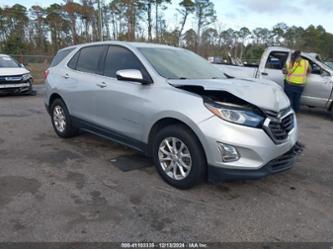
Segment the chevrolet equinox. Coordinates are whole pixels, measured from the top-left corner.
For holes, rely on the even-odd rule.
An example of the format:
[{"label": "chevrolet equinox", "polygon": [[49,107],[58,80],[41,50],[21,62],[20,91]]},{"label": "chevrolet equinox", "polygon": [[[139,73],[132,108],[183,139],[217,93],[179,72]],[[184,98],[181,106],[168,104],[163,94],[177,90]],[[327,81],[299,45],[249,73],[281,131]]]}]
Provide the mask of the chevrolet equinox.
[{"label": "chevrolet equinox", "polygon": [[187,50],[163,45],[121,42],[99,42],[73,46],[59,50],[47,72],[45,102],[55,131],[61,138],[68,138],[77,135],[79,130],[90,132],[128,146],[153,158],[157,171],[166,182],[177,188],[189,188],[205,179],[215,182],[237,179],[254,179],[284,171],[291,167],[299,151],[297,122],[294,112],[290,107],[290,103],[282,88],[272,81],[253,79],[238,79],[228,77],[221,71],[201,57]]}]

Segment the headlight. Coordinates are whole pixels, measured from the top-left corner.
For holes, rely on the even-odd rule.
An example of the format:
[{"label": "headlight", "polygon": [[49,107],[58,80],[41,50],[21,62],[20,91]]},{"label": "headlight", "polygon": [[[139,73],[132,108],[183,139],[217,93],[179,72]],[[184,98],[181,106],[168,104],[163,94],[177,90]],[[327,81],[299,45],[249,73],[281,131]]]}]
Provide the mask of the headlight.
[{"label": "headlight", "polygon": [[252,110],[248,109],[242,109],[231,106],[226,106],[215,102],[213,103],[205,103],[205,106],[214,114],[220,118],[224,120],[229,122],[247,126],[258,128],[263,124],[265,118]]},{"label": "headlight", "polygon": [[22,80],[25,81],[31,79],[29,78],[33,78],[32,77],[30,73],[26,73],[28,74],[24,74],[22,77]]}]

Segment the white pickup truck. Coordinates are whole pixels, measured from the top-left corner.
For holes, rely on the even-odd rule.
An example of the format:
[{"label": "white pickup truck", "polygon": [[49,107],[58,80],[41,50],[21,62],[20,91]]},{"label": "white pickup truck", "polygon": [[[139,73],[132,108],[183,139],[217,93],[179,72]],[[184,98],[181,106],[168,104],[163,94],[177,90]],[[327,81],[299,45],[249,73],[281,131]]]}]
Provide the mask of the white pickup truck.
[{"label": "white pickup truck", "polygon": [[[312,107],[324,108],[332,113],[333,117],[333,69],[324,63],[316,53],[302,53],[302,57],[307,60],[308,60],[312,68],[312,71],[308,78],[302,97],[301,104]],[[282,72],[283,67],[290,59],[291,53],[293,52],[291,49],[279,47],[269,47],[264,52],[262,56],[258,67],[237,66],[220,64],[214,64],[219,68],[228,76],[238,78],[253,78],[268,79],[278,83],[282,88],[284,84],[284,76]]]}]

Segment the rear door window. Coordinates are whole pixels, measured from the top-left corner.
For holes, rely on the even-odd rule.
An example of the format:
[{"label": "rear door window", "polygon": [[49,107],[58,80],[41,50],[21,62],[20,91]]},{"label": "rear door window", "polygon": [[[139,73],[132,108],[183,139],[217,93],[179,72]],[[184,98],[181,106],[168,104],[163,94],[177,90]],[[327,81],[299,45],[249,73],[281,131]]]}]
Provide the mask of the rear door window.
[{"label": "rear door window", "polygon": [[50,67],[53,67],[57,65],[71,52],[76,48],[70,48],[68,49],[62,50],[58,51],[58,52],[54,57],[50,65]]},{"label": "rear door window", "polygon": [[148,73],[138,58],[129,50],[123,47],[119,46],[110,46],[105,60],[104,73],[104,75],[109,77],[116,78],[116,72],[119,70],[130,69],[134,69],[138,70],[142,73],[143,77],[143,79],[147,81],[151,81],[151,79]]},{"label": "rear door window", "polygon": [[78,51],[70,60],[68,64],[67,65],[68,67],[72,69],[76,69],[77,62],[80,54],[80,51]]},{"label": "rear door window", "polygon": [[102,70],[101,69],[101,62],[104,61],[106,46],[89,46],[91,47],[86,47],[81,49],[80,52],[76,66],[76,70],[83,71],[81,72],[95,73],[100,74]]},{"label": "rear door window", "polygon": [[285,65],[288,58],[289,53],[287,52],[280,52],[275,51],[271,52],[267,60],[265,67],[267,69],[271,69],[282,70]]}]

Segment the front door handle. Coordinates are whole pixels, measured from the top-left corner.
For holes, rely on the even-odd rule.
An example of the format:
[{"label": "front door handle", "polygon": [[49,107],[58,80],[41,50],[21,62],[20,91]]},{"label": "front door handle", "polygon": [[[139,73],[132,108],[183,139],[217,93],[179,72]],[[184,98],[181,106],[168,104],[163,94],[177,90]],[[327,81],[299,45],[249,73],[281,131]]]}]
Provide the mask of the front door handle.
[{"label": "front door handle", "polygon": [[260,73],[265,76],[268,76],[268,74],[269,73],[265,72]]},{"label": "front door handle", "polygon": [[67,74],[63,75],[63,78],[67,79],[71,77],[66,73]]},{"label": "front door handle", "polygon": [[107,87],[107,84],[105,82],[101,82],[96,84],[98,87],[103,88]]}]

